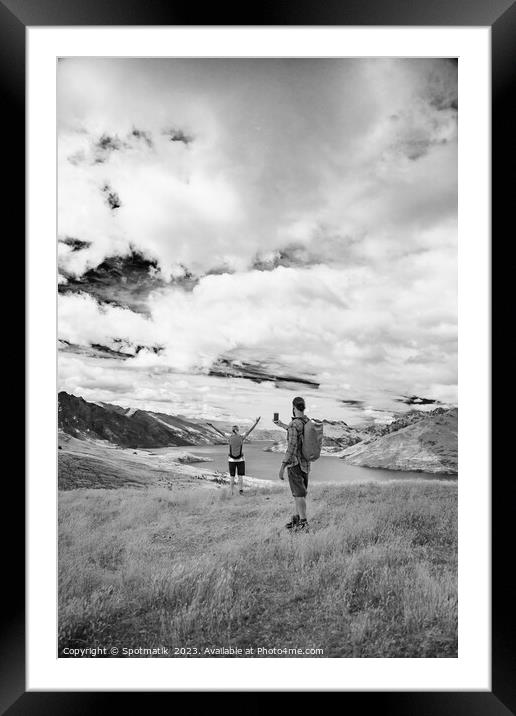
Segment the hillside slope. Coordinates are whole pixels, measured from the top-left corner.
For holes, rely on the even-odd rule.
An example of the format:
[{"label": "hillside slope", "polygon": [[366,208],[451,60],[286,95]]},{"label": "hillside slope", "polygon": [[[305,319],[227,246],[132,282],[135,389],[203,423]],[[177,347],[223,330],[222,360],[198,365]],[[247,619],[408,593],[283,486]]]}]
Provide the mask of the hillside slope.
[{"label": "hillside slope", "polygon": [[[130,487],[169,486],[179,489],[196,485],[211,487],[215,484],[226,481],[224,477],[210,470],[210,459],[202,456],[195,455],[188,451],[174,451],[171,455],[158,449],[128,449],[86,439],[77,439],[60,430],[58,434],[58,490],[74,490],[79,488],[112,489]],[[199,463],[207,463],[201,468]]]},{"label": "hillside slope", "polygon": [[285,485],[232,498],[224,487],[207,490],[124,489],[111,491],[77,490],[59,494],[59,654],[66,648],[117,644],[132,648],[171,646],[165,657],[183,656],[177,647],[190,649],[191,658],[216,655],[221,646],[256,649],[241,656],[260,657],[256,648],[322,648],[322,652],[302,656],[358,658],[454,658],[457,654],[457,483],[435,481],[426,483],[312,486],[310,502],[311,533],[291,535],[283,526],[291,511],[291,497]]},{"label": "hillside slope", "polygon": [[115,488],[132,486],[137,487],[152,484],[157,484],[170,476],[170,472],[156,467],[147,459],[130,450],[126,450],[93,442],[86,439],[77,439],[59,430],[58,440],[59,444],[58,459],[58,486],[60,490],[67,490],[81,488]]},{"label": "hillside slope", "polygon": [[407,426],[373,439],[363,441],[344,450],[340,457],[352,464],[366,467],[399,470],[422,471],[432,473],[457,474],[458,470],[458,410],[456,408],[424,415]]}]

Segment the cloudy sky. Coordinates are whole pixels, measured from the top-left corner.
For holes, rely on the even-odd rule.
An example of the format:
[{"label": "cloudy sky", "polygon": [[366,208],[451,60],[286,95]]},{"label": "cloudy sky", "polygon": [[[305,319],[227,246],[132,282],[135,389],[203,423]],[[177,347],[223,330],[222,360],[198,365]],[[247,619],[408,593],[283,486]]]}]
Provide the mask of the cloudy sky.
[{"label": "cloudy sky", "polygon": [[415,405],[455,404],[457,397],[457,66],[453,60],[329,59],[248,59],[150,60],[62,59],[58,67],[58,162],[59,388],[93,400],[202,417],[240,420],[277,411],[286,416],[293,396],[303,394],[313,416],[348,420],[379,419]]}]

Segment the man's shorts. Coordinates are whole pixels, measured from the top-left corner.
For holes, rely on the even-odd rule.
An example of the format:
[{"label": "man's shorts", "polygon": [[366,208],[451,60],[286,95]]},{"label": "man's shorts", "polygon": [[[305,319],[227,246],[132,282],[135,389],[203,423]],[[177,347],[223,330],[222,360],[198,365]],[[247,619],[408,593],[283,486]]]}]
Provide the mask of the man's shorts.
[{"label": "man's shorts", "polygon": [[236,473],[240,476],[245,475],[245,460],[235,462],[229,462],[229,470],[230,476],[235,476]]},{"label": "man's shorts", "polygon": [[308,474],[301,470],[298,464],[288,468],[288,477],[292,495],[295,497],[305,497],[307,493],[308,481]]}]

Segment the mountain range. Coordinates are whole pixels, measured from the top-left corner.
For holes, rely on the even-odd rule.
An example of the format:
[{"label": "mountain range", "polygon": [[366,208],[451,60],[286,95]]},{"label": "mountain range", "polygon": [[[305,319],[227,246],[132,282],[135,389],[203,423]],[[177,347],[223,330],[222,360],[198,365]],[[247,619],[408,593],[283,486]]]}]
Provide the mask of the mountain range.
[{"label": "mountain range", "polygon": [[[322,454],[338,457],[349,463],[366,467],[451,474],[457,474],[458,408],[437,408],[431,411],[412,410],[399,416],[389,424],[377,424],[353,427],[342,421],[323,420],[324,433]],[[204,421],[163,413],[123,407],[101,402],[90,402],[62,391],[58,396],[58,425],[61,432],[78,439],[95,441],[126,448],[150,448],[222,444],[226,441],[211,425]],[[273,440],[274,444],[263,449],[273,452],[282,452],[285,448],[286,433],[282,430],[256,428],[252,435],[253,440]],[[212,421],[221,431],[230,432],[231,423],[220,421]]]},{"label": "mountain range", "polygon": [[[226,442],[206,421],[190,419],[163,413],[123,407],[103,402],[90,402],[62,390],[58,395],[58,426],[61,431],[76,438],[105,441],[111,444],[127,448],[157,448],[161,447],[221,444]],[[254,440],[276,440],[280,435],[280,431],[255,429],[252,436]],[[212,421],[222,431],[229,432],[231,423]]]}]

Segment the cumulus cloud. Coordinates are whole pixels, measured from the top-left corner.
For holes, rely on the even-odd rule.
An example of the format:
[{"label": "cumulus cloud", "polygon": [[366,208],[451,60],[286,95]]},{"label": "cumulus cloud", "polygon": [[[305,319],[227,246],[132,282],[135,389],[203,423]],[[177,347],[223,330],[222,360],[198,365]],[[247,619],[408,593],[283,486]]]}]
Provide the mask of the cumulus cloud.
[{"label": "cumulus cloud", "polygon": [[[414,233],[455,215],[456,149],[456,113],[447,100],[456,90],[456,73],[451,64],[441,60],[253,60],[68,60],[59,67],[59,233],[91,242],[91,246],[74,259],[73,270],[79,273],[107,256],[135,248],[158,260],[166,275],[181,264],[200,274],[223,264],[241,271],[251,265],[257,252],[276,251],[296,242],[316,248],[322,236],[389,241],[394,232],[398,241],[411,241]],[[115,187],[124,204],[113,216],[98,190],[107,184]]]},{"label": "cumulus cloud", "polygon": [[[258,361],[274,370],[312,377],[321,384],[319,395],[371,410],[392,409],[395,395],[421,395],[444,402],[456,400],[457,65],[447,60],[152,60],[72,59],[58,65],[58,213],[60,281],[59,337],[77,346],[99,345],[118,350],[122,344],[133,356],[117,367],[84,355],[74,364],[68,352],[62,367],[64,385],[93,392],[100,371],[109,371],[104,387],[135,375],[146,400],[160,402],[163,375],[207,373],[217,359]],[[186,411],[190,404],[222,412],[229,406],[213,389],[189,402],[184,389],[175,395]],[[252,387],[254,399],[265,400],[267,386]],[[127,273],[136,255],[144,269]]]},{"label": "cumulus cloud", "polygon": [[207,371],[219,356],[224,355],[252,361],[257,359],[295,374],[318,376],[325,387],[344,393],[343,384],[351,384],[358,395],[379,383],[393,393],[406,392],[408,386],[428,387],[429,383],[456,384],[455,366],[452,359],[456,319],[454,307],[454,268],[439,265],[439,274],[433,270],[434,257],[422,255],[396,263],[390,276],[379,277],[371,267],[335,268],[322,265],[303,269],[279,268],[271,272],[252,272],[205,276],[191,292],[171,288],[154,292],[149,299],[149,318],[114,306],[101,306],[87,294],[65,295],[59,299],[59,336],[72,343],[112,345],[119,340],[136,345],[161,345],[160,352],[141,350],[132,361],[134,367],[180,371]]}]

